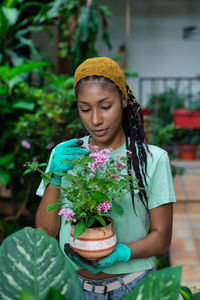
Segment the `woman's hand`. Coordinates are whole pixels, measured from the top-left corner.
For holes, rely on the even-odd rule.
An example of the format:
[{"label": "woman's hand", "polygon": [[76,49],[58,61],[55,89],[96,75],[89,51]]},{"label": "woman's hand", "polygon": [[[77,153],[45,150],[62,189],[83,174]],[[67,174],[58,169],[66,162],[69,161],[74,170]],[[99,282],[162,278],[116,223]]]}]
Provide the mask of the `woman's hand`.
[{"label": "woman's hand", "polygon": [[124,244],[118,243],[115,248],[113,252],[111,254],[100,260],[87,260],[79,255],[79,254],[75,252],[70,248],[69,244],[65,244],[64,249],[67,256],[77,264],[84,269],[88,270],[94,274],[96,274],[102,271],[106,268],[118,262],[126,262],[130,259],[131,255],[131,249],[127,246]]},{"label": "woman's hand", "polygon": [[[83,144],[83,140],[72,139],[56,146],[50,166],[49,171],[54,173],[54,180],[51,181],[51,184],[56,185],[60,185],[61,183],[62,177],[62,173],[66,173],[69,170],[73,168],[73,164],[74,163],[70,162],[73,159],[79,159],[80,155],[84,155],[88,153],[88,150],[79,147]],[[64,159],[65,160],[69,160],[69,162],[63,163]]]}]

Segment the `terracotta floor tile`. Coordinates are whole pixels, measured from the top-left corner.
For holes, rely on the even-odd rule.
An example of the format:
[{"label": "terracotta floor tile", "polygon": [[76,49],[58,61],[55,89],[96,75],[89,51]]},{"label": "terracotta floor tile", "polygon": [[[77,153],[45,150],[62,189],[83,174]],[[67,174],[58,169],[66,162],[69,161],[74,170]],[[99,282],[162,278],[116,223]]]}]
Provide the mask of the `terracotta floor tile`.
[{"label": "terracotta floor tile", "polygon": [[198,239],[200,239],[200,228],[193,228],[192,230],[195,238]]},{"label": "terracotta floor tile", "polygon": [[193,203],[187,202],[186,207],[186,211],[192,213],[193,212],[194,213],[199,212],[200,214],[200,203],[196,202],[191,202]]},{"label": "terracotta floor tile", "polygon": [[172,238],[175,239],[186,239],[191,237],[192,236],[192,232],[190,228],[173,228]]},{"label": "terracotta floor tile", "polygon": [[181,266],[190,265],[195,265],[199,263],[200,265],[200,260],[197,251],[170,251],[170,261],[171,265],[175,266],[176,265],[183,265]]},{"label": "terracotta floor tile", "polygon": [[196,244],[193,239],[172,239],[172,241],[170,249],[172,251],[196,251]]},{"label": "terracotta floor tile", "polygon": [[200,238],[199,240],[195,240],[195,245],[196,243],[197,250],[200,250]]},{"label": "terracotta floor tile", "polygon": [[178,251],[182,251],[186,250],[185,247],[185,243],[183,239],[172,239],[170,250],[171,251],[177,250]]},{"label": "terracotta floor tile", "polygon": [[195,266],[183,266],[182,269],[182,280],[185,280],[192,281],[190,280],[199,281],[200,284],[200,261],[199,264]]}]

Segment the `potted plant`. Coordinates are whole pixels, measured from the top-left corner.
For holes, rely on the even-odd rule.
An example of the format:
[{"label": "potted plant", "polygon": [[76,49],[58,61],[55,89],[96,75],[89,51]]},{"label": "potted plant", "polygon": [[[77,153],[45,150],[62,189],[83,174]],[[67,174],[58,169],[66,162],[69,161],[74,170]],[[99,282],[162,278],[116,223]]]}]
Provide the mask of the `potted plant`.
[{"label": "potted plant", "polygon": [[[72,228],[70,236],[70,246],[77,252],[88,259],[96,259],[107,255],[113,251],[116,245],[116,236],[113,227],[113,221],[109,216],[112,209],[121,216],[124,212],[120,202],[125,194],[132,190],[140,190],[138,184],[138,180],[133,177],[132,173],[122,172],[127,170],[127,157],[116,156],[112,155],[112,149],[99,150],[97,146],[90,146],[90,152],[88,156],[82,156],[78,159],[73,160],[74,165],[73,169],[63,174],[64,180],[70,183],[66,186],[60,185],[59,187],[63,194],[57,202],[48,206],[46,210],[60,209],[59,214],[65,217],[66,223],[70,223]],[[53,180],[52,173],[45,173],[39,168],[45,164],[38,164],[38,162],[30,162],[25,165],[29,168],[23,173],[28,173],[35,170],[40,172],[46,185]],[[64,160],[63,163],[69,162]],[[131,154],[128,151],[127,155]]]},{"label": "potted plant", "polygon": [[178,144],[179,158],[185,160],[192,160],[196,158],[196,154],[197,148],[200,143],[200,133],[198,129],[191,129],[180,128],[176,129],[176,136]]},{"label": "potted plant", "polygon": [[175,126],[178,127],[185,128],[200,129],[200,103],[199,96],[197,96],[197,98],[190,102],[189,106],[187,108],[181,109],[175,109],[173,113],[173,118]]}]

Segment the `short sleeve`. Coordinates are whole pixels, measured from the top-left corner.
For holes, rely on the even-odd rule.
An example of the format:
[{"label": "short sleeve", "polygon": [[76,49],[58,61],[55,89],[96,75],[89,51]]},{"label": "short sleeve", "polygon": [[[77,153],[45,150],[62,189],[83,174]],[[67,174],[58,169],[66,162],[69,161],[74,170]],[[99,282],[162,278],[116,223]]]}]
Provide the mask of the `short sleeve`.
[{"label": "short sleeve", "polygon": [[165,151],[160,157],[159,160],[158,160],[151,178],[149,182],[148,191],[148,208],[151,209],[155,208],[161,205],[173,202],[176,202],[171,171],[168,155]]},{"label": "short sleeve", "polygon": [[[45,188],[43,180],[41,180],[40,184],[36,192],[36,196],[37,195],[42,197],[44,193]],[[55,149],[55,147],[51,152],[48,164],[46,169],[45,172],[48,172],[50,167],[50,165]]]}]

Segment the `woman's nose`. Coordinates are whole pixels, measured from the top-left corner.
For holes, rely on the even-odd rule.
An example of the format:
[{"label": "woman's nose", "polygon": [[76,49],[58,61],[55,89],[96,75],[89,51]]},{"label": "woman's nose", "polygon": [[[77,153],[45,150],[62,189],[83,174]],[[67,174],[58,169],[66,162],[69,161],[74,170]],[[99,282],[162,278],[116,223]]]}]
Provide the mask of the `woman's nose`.
[{"label": "woman's nose", "polygon": [[95,111],[92,112],[92,124],[96,126],[102,124],[103,122],[103,120],[102,115],[100,111],[95,110]]}]

